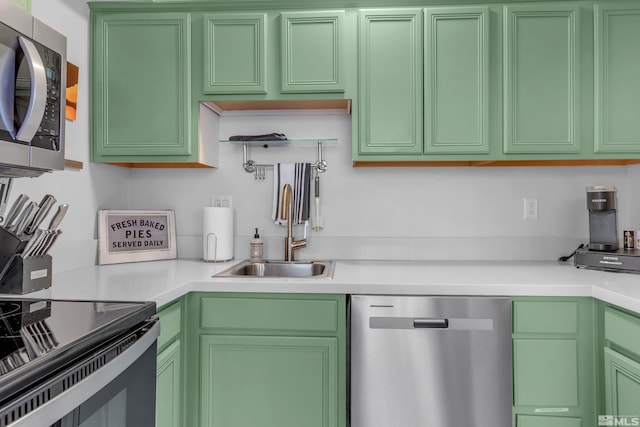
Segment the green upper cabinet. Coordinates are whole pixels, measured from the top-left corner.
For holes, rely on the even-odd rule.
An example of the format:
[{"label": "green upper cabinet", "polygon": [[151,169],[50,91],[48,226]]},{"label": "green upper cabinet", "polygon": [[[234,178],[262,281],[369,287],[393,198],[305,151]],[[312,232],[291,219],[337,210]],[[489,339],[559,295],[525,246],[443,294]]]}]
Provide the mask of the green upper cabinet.
[{"label": "green upper cabinet", "polygon": [[580,117],[579,44],[580,37],[579,6],[570,4],[560,5],[548,4],[524,5],[510,5],[504,7],[504,153],[580,153],[579,121]]},{"label": "green upper cabinet", "polygon": [[594,11],[595,15],[595,149],[596,153],[640,153],[640,71],[640,52],[637,47],[640,36],[640,5],[631,3],[624,4],[597,4]]},{"label": "green upper cabinet", "polygon": [[92,12],[92,160],[109,162],[128,161],[133,158],[143,161],[176,161],[193,154],[190,135],[191,114],[190,109],[190,17],[188,13],[168,12]]},{"label": "green upper cabinet", "polygon": [[359,112],[357,117],[359,136],[359,154],[421,154],[423,150],[422,123],[423,111],[423,54],[422,23],[423,13],[421,9],[385,9],[383,10],[364,10],[360,12],[359,43]]},{"label": "green upper cabinet", "polygon": [[424,132],[426,153],[489,153],[489,8],[459,8],[434,8],[425,10],[425,107]]},{"label": "green upper cabinet", "polygon": [[282,80],[281,89],[282,93],[311,92],[345,92],[345,31],[344,27],[345,11],[324,11],[322,12],[286,12],[281,14],[281,59],[282,65],[281,74]]},{"label": "green upper cabinet", "polygon": [[267,41],[266,30],[266,14],[260,13],[246,13],[228,14],[204,14],[204,74],[203,91],[207,94],[263,94],[267,92],[266,45]]}]

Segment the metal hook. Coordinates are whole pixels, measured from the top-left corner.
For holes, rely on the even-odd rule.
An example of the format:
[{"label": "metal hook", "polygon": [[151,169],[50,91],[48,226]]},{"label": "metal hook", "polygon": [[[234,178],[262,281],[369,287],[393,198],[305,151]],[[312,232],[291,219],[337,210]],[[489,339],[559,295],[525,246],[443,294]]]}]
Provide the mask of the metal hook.
[{"label": "metal hook", "polygon": [[318,161],[315,163],[313,165],[318,173],[323,173],[327,171],[328,167],[328,163],[324,160],[323,161],[322,150],[323,152],[322,145],[322,141],[318,140]]}]

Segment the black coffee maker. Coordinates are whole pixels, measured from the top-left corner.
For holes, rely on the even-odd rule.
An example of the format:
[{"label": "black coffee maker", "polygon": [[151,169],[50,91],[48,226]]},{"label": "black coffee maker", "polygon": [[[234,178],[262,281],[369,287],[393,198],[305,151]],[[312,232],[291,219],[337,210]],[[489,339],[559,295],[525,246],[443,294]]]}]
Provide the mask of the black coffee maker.
[{"label": "black coffee maker", "polygon": [[594,186],[586,188],[587,196],[587,207],[589,211],[589,235],[590,239],[588,247],[590,251],[615,251],[619,249],[617,223],[617,212],[616,189],[614,186]]}]

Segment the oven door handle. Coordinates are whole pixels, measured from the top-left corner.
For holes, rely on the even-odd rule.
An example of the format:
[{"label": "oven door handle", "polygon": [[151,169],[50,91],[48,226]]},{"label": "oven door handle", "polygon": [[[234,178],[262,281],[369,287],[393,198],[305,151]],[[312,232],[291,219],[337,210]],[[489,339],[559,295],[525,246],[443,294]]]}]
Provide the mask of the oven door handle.
[{"label": "oven door handle", "polygon": [[35,45],[29,40],[21,36],[18,36],[19,43],[24,53],[27,63],[31,80],[30,91],[30,99],[28,109],[23,122],[13,137],[19,141],[30,142],[33,138],[38,130],[42,121],[46,106],[47,100],[47,86],[46,73],[42,59]]}]

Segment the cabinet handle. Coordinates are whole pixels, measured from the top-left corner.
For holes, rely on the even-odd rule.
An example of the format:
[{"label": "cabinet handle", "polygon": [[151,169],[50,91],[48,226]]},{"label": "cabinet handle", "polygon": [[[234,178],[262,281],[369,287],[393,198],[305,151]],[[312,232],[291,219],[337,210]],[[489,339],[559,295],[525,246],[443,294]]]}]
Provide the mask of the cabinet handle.
[{"label": "cabinet handle", "polygon": [[449,324],[448,319],[430,319],[418,318],[413,320],[413,324],[414,328],[433,328],[444,329],[448,328]]}]

